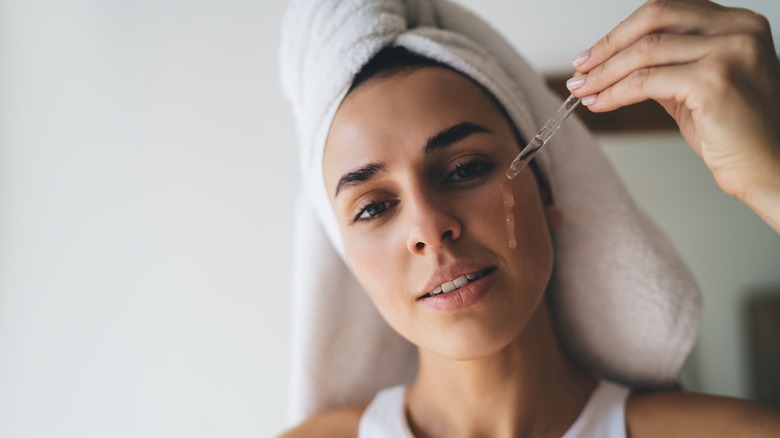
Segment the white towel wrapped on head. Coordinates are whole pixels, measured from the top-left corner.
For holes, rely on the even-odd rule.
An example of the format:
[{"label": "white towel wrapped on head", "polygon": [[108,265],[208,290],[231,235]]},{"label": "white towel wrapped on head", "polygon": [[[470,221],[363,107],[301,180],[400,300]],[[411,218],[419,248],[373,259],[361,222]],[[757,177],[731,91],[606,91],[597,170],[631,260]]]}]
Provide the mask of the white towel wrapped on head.
[{"label": "white towel wrapped on head", "polygon": [[[478,82],[496,97],[524,137],[531,137],[560,104],[539,76],[494,29],[474,15],[448,0],[291,0],[282,23],[281,78],[295,114],[301,151],[302,190],[297,208],[290,421],[296,422],[320,410],[368,401],[379,389],[412,379],[417,368],[416,348],[396,334],[381,318],[345,263],[339,230],[324,186],[322,158],[325,141],[333,117],[357,73],[382,47],[399,46],[452,67]],[[659,387],[674,384],[696,337],[701,297],[691,276],[667,240],[636,207],[596,143],[579,119],[569,120],[536,159],[549,180],[556,206],[564,213],[565,225],[554,235],[555,267],[549,289],[556,332],[567,354],[601,375],[632,386]]]}]

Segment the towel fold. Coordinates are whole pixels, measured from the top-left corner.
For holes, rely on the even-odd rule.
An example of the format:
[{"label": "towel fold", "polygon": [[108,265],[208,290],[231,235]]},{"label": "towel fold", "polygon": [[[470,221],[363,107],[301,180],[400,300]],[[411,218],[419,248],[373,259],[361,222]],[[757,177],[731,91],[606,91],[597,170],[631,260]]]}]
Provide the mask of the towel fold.
[{"label": "towel fold", "polygon": [[[280,55],[282,87],[292,103],[296,120],[303,184],[297,207],[290,421],[296,422],[320,410],[367,401],[380,389],[411,380],[417,367],[416,348],[396,334],[382,319],[346,265],[338,226],[323,182],[322,155],[329,126],[356,73],[382,48],[397,45],[445,64],[474,79],[494,95],[526,138],[532,136],[561,103],[545,86],[543,80],[494,29],[473,14],[447,0],[291,0],[283,19]],[[632,386],[651,388],[674,384],[696,337],[701,302],[697,285],[665,237],[636,207],[595,141],[579,120],[569,120],[536,159],[548,178],[556,205],[565,217],[565,226],[554,235],[555,269],[548,289],[556,331],[567,354],[604,377]]]}]

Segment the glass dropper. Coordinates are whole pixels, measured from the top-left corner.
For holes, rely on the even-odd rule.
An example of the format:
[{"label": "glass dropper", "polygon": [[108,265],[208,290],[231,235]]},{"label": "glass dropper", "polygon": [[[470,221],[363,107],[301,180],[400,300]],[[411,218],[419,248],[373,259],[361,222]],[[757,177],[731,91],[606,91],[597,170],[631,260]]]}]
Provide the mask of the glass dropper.
[{"label": "glass dropper", "polygon": [[512,162],[509,168],[506,172],[506,176],[512,180],[519,172],[523,170],[528,163],[536,154],[550,139],[560,127],[562,124],[581,102],[580,98],[570,95],[563,103],[553,116],[540,130],[533,138],[520,152]]}]

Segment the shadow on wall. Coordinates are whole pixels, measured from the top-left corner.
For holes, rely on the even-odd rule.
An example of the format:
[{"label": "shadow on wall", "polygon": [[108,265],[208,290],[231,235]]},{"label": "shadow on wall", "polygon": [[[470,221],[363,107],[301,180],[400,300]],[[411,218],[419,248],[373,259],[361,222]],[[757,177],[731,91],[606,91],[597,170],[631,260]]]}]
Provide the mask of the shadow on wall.
[{"label": "shadow on wall", "polygon": [[758,290],[747,295],[744,301],[744,327],[747,333],[749,357],[749,370],[751,398],[757,401],[771,406],[780,410],[780,344],[780,286]]}]

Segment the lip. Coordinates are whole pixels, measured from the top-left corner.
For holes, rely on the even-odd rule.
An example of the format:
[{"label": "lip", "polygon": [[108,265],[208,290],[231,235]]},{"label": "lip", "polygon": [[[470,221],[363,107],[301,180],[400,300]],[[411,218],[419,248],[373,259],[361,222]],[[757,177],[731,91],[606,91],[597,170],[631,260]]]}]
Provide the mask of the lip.
[{"label": "lip", "polygon": [[429,296],[427,291],[416,299],[421,304],[438,311],[453,311],[466,308],[476,303],[490,291],[495,277],[495,267],[481,267],[462,269],[462,268],[457,271],[449,271],[460,273],[448,274],[439,273],[433,277],[426,287],[426,291],[432,290],[442,283],[452,280],[462,275],[482,271],[489,270],[489,272],[482,277],[472,281],[465,285],[451,292],[438,294],[433,296]]},{"label": "lip", "polygon": [[476,263],[458,263],[439,269],[431,276],[426,284],[418,294],[418,299],[422,298],[441,284],[452,281],[461,276],[468,274],[475,273],[496,268],[488,265]]}]

